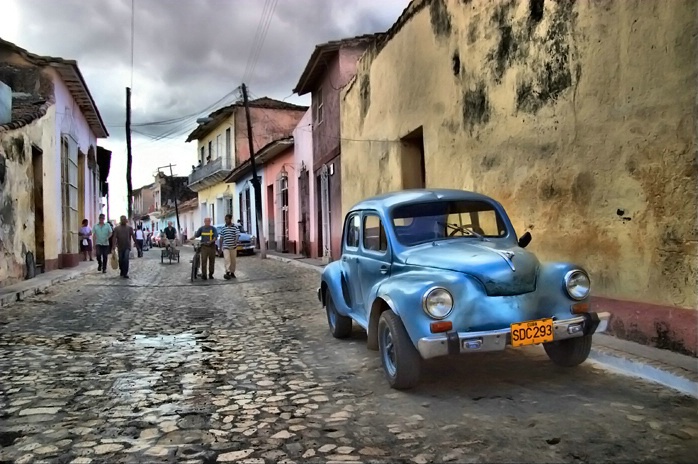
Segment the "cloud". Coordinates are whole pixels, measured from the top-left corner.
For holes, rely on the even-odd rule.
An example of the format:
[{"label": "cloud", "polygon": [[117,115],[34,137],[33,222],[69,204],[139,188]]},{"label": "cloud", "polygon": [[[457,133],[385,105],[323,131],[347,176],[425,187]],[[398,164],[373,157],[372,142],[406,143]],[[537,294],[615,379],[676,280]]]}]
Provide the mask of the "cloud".
[{"label": "cloud", "polygon": [[[135,18],[132,118],[135,123],[174,118],[200,111],[236,88],[244,75],[265,2],[258,0],[135,0]],[[131,86],[131,0],[11,0],[7,8],[23,26],[12,30],[11,36],[0,35],[37,54],[58,56],[77,60],[112,136],[101,144],[114,151],[110,180],[112,200],[112,217],[125,208],[125,86]],[[361,34],[384,31],[391,26],[410,1],[404,0],[279,0],[256,65],[248,84],[253,95],[283,99],[289,96],[316,44]],[[186,133],[177,139],[157,142],[134,133],[134,188],[150,182],[156,167],[176,161],[178,174],[186,176],[196,155],[194,144],[184,144]],[[290,96],[287,101],[308,105],[307,97]],[[150,133],[161,133],[165,128],[150,128]],[[193,124],[181,131],[191,131]]]}]

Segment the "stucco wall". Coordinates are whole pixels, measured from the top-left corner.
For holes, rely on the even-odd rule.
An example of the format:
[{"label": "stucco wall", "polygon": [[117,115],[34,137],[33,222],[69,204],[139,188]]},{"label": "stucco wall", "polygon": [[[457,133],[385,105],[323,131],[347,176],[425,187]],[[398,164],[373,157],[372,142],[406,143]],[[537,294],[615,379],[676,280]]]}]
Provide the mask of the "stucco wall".
[{"label": "stucco wall", "polygon": [[235,194],[235,183],[219,183],[198,192],[198,200],[200,208],[203,203],[207,203],[207,214],[201,217],[197,223],[197,228],[203,225],[203,217],[211,217],[211,204],[215,205],[214,212],[214,216],[212,219],[214,224],[223,223],[225,212],[220,210],[218,201],[224,197],[233,197],[234,212],[238,210],[237,209]]},{"label": "stucco wall", "polygon": [[401,188],[401,138],[423,125],[427,186],[465,188],[489,194],[505,205],[519,234],[531,229],[534,238],[530,247],[544,259],[563,259],[578,262],[591,270],[594,294],[688,308],[698,308],[698,252],[696,139],[696,17],[698,2],[677,0],[668,3],[639,0],[580,2],[434,0],[427,3],[379,52],[369,51],[361,61],[359,74],[343,95],[342,144],[343,212],[360,199],[379,192]]},{"label": "stucco wall", "polygon": [[[256,151],[273,141],[282,138],[290,136],[305,112],[301,111],[281,110],[265,108],[253,108],[250,108],[250,117],[252,126],[253,138],[253,146]],[[237,108],[235,115],[236,126],[235,135],[237,155],[237,165],[249,159],[250,153],[247,132],[247,126],[244,108]]]},{"label": "stucco wall", "polygon": [[293,132],[294,142],[294,162],[295,170],[289,181],[296,193],[294,197],[290,198],[290,202],[295,203],[295,208],[292,209],[291,222],[294,226],[290,228],[290,234],[291,239],[300,245],[302,238],[300,234],[299,224],[301,220],[300,213],[300,193],[299,174],[300,176],[304,165],[307,172],[309,170],[309,196],[308,203],[309,217],[305,220],[308,222],[310,243],[311,256],[317,256],[317,253],[312,253],[316,248],[315,242],[317,223],[317,218],[315,204],[315,182],[313,174],[312,117],[312,111],[310,108],[304,115]]}]

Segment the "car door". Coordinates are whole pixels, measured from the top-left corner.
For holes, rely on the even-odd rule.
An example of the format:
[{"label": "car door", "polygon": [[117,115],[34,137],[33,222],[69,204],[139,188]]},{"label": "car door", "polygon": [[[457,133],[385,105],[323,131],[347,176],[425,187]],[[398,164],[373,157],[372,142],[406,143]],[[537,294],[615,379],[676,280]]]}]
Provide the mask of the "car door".
[{"label": "car door", "polygon": [[353,315],[358,315],[362,314],[362,308],[363,304],[361,292],[361,287],[359,284],[360,278],[357,267],[359,258],[360,232],[361,217],[360,212],[349,214],[345,224],[343,240],[343,250],[341,259],[342,277],[341,285],[344,298],[351,310]]},{"label": "car door", "polygon": [[[359,278],[361,285],[361,292],[364,304],[364,312],[369,309],[368,304],[364,299],[369,298],[371,291],[376,284],[389,276],[390,270],[391,256],[386,234],[385,228],[379,215],[375,212],[364,212],[362,219],[361,242],[361,255],[357,266],[359,270]],[[363,317],[368,319],[368,314],[364,314]]]}]

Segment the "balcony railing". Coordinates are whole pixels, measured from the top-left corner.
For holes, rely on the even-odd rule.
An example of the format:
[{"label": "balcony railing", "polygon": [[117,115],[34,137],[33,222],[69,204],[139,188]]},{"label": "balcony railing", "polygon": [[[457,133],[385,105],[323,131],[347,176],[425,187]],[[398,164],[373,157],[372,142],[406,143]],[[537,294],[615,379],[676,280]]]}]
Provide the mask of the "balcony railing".
[{"label": "balcony railing", "polygon": [[190,174],[189,179],[189,184],[199,182],[209,176],[214,174],[222,169],[222,159],[218,158],[198,168]]}]

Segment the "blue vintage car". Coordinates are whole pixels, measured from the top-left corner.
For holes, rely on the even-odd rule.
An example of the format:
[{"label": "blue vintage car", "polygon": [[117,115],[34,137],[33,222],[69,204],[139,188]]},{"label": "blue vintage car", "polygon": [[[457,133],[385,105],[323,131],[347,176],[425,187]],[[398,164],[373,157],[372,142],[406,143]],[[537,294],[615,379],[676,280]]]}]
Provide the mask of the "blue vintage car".
[{"label": "blue vintage car", "polygon": [[436,189],[432,190],[408,190],[370,198],[354,206],[345,217],[341,259],[328,264],[323,272],[318,297],[325,308],[331,333],[337,339],[351,336],[353,319],[368,332],[368,348],[379,351],[386,376],[391,386],[397,389],[410,388],[418,384],[422,360],[441,356],[503,350],[508,346],[542,344],[549,358],[558,365],[571,367],[584,363],[590,352],[593,333],[606,331],[610,314],[591,312],[589,303],[590,278],[582,267],[566,262],[541,263],[534,254],[524,249],[532,239],[528,231],[519,239],[502,205],[485,195],[459,190]]}]

